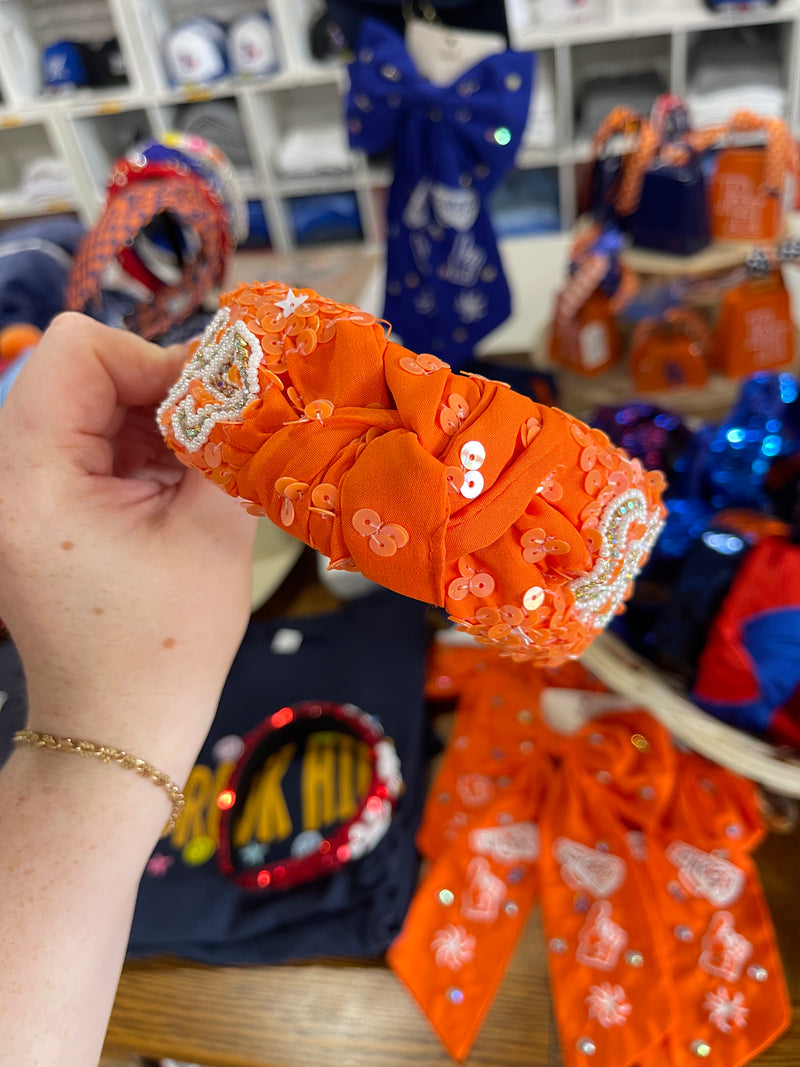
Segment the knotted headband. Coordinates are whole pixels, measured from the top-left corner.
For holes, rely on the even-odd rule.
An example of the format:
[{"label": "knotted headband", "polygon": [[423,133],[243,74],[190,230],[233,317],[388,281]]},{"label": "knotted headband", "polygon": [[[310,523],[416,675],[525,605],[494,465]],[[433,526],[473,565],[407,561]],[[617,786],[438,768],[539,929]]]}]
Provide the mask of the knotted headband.
[{"label": "knotted headband", "polygon": [[242,287],[224,296],[194,355],[158,412],[162,433],[183,462],[202,471],[255,514],[264,515],[331,559],[331,567],[357,571],[397,592],[445,607],[461,628],[514,657],[549,665],[580,654],[621,607],[663,524],[662,478],[611,445],[606,436],[559,410],[541,405],[474,374],[456,375],[434,355],[414,353],[385,339],[383,325],[357,308],[270,282]]}]

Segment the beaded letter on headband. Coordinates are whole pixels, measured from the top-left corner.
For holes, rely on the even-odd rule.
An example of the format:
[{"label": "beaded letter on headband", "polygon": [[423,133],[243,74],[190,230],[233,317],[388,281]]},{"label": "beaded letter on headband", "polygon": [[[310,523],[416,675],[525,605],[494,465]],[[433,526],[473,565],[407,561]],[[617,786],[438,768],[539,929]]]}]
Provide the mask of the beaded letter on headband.
[{"label": "beaded letter on headband", "polygon": [[611,445],[606,436],[553,407],[549,408],[476,375],[456,375],[436,356],[414,353],[386,340],[383,325],[361,310],[273,282],[243,286],[221,297],[221,307],[158,414],[162,433],[184,463],[200,470],[255,514],[264,515],[331,559],[333,568],[355,570],[397,592],[445,607],[460,627],[515,658],[549,665],[580,654],[621,607],[663,525],[662,478]]}]

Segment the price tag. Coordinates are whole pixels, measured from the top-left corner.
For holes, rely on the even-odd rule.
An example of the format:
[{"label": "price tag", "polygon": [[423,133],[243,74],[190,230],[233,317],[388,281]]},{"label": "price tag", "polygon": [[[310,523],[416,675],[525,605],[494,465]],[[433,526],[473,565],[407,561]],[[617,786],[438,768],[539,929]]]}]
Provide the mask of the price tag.
[{"label": "price tag", "polygon": [[188,101],[201,101],[211,99],[212,95],[211,90],[206,86],[199,85],[195,86],[186,86],[184,89],[184,98]]}]

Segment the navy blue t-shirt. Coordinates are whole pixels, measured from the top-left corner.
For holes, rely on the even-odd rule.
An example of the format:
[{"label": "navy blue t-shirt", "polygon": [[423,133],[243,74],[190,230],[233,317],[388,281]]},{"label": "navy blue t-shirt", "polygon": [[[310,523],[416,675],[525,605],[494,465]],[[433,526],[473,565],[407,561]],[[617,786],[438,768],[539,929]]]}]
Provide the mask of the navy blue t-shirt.
[{"label": "navy blue t-shirt", "polygon": [[[414,841],[424,799],[423,768],[430,747],[423,698],[426,640],[425,605],[382,590],[327,615],[251,623],[230,672],[212,729],[186,786],[187,804],[171,836],[158,842],[141,882],[128,951],[134,957],[168,954],[210,963],[268,963],[321,957],[381,955],[399,931],[417,881],[417,857]],[[396,745],[406,786],[387,834],[373,851],[329,877],[282,891],[248,892],[220,873],[215,855],[219,822],[217,803],[245,734],[280,707],[306,700],[350,702],[377,718]],[[285,853],[288,840],[306,829],[328,829],[332,814],[345,814],[351,790],[335,779],[346,777],[355,765],[352,741],[326,732],[311,738],[272,778],[259,834],[267,863]]]}]

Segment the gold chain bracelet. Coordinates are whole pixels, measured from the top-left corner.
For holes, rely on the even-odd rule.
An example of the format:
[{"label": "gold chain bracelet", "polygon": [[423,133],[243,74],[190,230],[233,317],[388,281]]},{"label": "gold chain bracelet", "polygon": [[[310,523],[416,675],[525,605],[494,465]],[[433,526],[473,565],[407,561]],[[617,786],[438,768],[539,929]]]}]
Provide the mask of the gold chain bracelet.
[{"label": "gold chain bracelet", "polygon": [[172,810],[165,832],[171,833],[178,817],[184,806],[185,800],[182,790],[169,776],[157,770],[152,764],[125,751],[107,745],[98,745],[86,740],[75,740],[30,730],[16,731],[13,737],[13,742],[18,745],[27,745],[94,758],[106,764],[114,762],[123,768],[133,770],[140,776],[149,780],[166,791],[172,805]]}]

